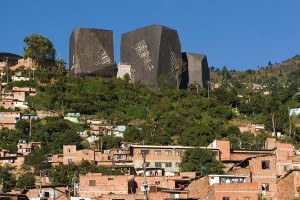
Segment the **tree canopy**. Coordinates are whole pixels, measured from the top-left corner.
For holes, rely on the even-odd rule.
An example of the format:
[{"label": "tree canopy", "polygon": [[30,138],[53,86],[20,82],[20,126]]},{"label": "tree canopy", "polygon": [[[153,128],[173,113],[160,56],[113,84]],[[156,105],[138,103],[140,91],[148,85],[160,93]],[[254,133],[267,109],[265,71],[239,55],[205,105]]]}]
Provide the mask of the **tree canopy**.
[{"label": "tree canopy", "polygon": [[201,172],[202,175],[213,174],[222,174],[224,173],[223,169],[224,167],[222,163],[215,158],[210,150],[206,149],[196,148],[192,148],[194,149],[189,149],[184,152],[181,163],[181,171],[184,172]]},{"label": "tree canopy", "polygon": [[40,66],[42,68],[51,68],[55,63],[55,57],[56,51],[52,43],[49,39],[43,37],[43,36],[36,34],[32,34],[32,35],[24,37],[24,42],[26,45],[24,48],[24,57],[27,58],[32,58],[34,62]]}]

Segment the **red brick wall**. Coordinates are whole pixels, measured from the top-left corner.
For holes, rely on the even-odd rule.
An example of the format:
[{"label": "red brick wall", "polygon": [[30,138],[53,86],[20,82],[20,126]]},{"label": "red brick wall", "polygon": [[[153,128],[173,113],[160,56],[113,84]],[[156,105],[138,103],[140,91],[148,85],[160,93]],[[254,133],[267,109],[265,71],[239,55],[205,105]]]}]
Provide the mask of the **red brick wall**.
[{"label": "red brick wall", "polygon": [[278,182],[278,188],[277,195],[277,199],[293,199],[299,197],[299,193],[297,190],[297,189],[300,185],[300,172],[298,171],[293,171]]},{"label": "red brick wall", "polygon": [[265,148],[268,149],[272,149],[276,147],[276,138],[268,138],[267,137],[266,141],[265,145],[266,143]]},{"label": "red brick wall", "polygon": [[190,183],[190,185],[185,189],[189,191],[188,196],[189,198],[193,198],[204,199],[208,196],[208,194],[210,187],[208,176],[206,176],[202,178],[194,181]]},{"label": "red brick wall", "polygon": [[223,197],[229,197],[230,199],[237,200],[244,200],[248,198],[252,200],[257,200],[259,191],[257,183],[240,183],[234,184],[226,183],[224,184],[216,184],[212,185],[211,190],[212,190],[209,194],[209,199],[219,200],[223,200]]},{"label": "red brick wall", "polygon": [[[134,178],[134,176],[115,175],[104,175],[97,173],[91,173],[93,174],[81,175],[80,178],[80,186],[79,193],[81,197],[95,197],[100,196],[103,194],[107,194],[111,193],[118,194],[128,194],[128,182]],[[95,185],[90,185],[90,181],[95,181]]]},{"label": "red brick wall", "polygon": [[230,152],[230,142],[228,141],[218,140],[216,141],[217,143],[217,148],[219,148],[221,153],[221,160],[229,160],[231,159],[230,155],[231,157]]},{"label": "red brick wall", "polygon": [[[256,182],[258,185],[259,190],[262,191],[262,184],[265,183],[269,183],[269,191],[265,193],[267,197],[273,197],[274,199],[277,190],[277,186],[276,181],[277,181],[276,166],[276,157],[277,156],[273,155],[271,156],[267,156],[257,157],[250,160],[249,161],[249,168],[252,173],[252,182]],[[262,161],[270,161],[270,169],[262,169]]]}]

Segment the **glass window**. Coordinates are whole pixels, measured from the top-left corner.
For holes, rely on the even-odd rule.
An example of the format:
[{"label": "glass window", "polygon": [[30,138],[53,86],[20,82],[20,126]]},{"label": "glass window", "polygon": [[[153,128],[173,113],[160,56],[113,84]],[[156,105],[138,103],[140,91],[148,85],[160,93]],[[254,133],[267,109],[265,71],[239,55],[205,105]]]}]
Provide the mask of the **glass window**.
[{"label": "glass window", "polygon": [[166,162],[165,165],[165,167],[172,167],[172,162]]},{"label": "glass window", "polygon": [[154,150],[154,154],[157,155],[161,155],[161,150]]},{"label": "glass window", "polygon": [[155,162],[155,167],[161,168],[162,166],[161,162]]},{"label": "glass window", "polygon": [[96,180],[89,180],[89,186],[96,186]]},{"label": "glass window", "polygon": [[141,150],[141,154],[148,155],[149,155],[149,152],[151,151],[147,150]]},{"label": "glass window", "polygon": [[165,155],[171,156],[172,154],[172,150],[165,150]]},{"label": "glass window", "polygon": [[262,186],[262,191],[269,191],[269,183],[263,183]]},{"label": "glass window", "polygon": [[176,156],[182,156],[183,155],[183,151],[181,150],[176,150],[175,154],[176,152]]},{"label": "glass window", "polygon": [[270,161],[268,160],[266,161],[262,161],[262,169],[270,169]]},{"label": "glass window", "polygon": [[223,200],[230,200],[230,197],[223,197]]}]

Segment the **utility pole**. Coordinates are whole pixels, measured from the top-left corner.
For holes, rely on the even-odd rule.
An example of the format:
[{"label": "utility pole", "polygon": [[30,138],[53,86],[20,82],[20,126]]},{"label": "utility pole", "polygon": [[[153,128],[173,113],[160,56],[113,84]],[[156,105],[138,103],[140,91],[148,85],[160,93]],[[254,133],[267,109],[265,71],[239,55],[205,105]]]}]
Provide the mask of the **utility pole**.
[{"label": "utility pole", "polygon": [[76,187],[76,179],[77,171],[75,171],[75,172],[72,179],[73,191],[73,196],[76,197],[77,196]]},{"label": "utility pole", "polygon": [[30,121],[29,119],[30,123],[30,138],[32,135],[32,116],[30,116]]},{"label": "utility pole", "polygon": [[7,85],[8,83],[8,74],[9,68],[8,57],[6,57],[6,65],[7,71],[6,69],[7,81]]},{"label": "utility pole", "polygon": [[146,153],[144,152],[142,152],[143,161],[143,165],[141,166],[143,166],[144,180],[144,185],[143,183],[142,187],[144,191],[144,200],[148,200],[148,187],[146,175]]},{"label": "utility pole", "polygon": [[291,129],[291,116],[289,112],[290,108],[289,110],[289,106],[288,108],[289,120],[289,136],[291,137],[292,132]]}]

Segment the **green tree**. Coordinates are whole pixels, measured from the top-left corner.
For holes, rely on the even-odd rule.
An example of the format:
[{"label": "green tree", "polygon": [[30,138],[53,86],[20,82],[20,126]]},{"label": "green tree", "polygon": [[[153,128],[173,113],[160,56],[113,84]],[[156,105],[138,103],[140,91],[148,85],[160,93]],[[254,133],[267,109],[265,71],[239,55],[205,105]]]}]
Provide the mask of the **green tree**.
[{"label": "green tree", "polygon": [[226,80],[230,79],[230,74],[226,66],[225,65],[222,69],[222,80],[224,81],[228,81]]},{"label": "green tree", "polygon": [[16,183],[16,187],[18,188],[22,188],[30,186],[34,186],[35,184],[35,177],[33,173],[24,173],[26,174],[22,174],[21,177],[20,175]]},{"label": "green tree", "polygon": [[36,64],[37,64],[42,68],[50,68],[55,65],[55,57],[56,51],[52,43],[49,39],[43,37],[43,36],[36,34],[32,34],[32,35],[24,37],[24,44],[25,42],[26,46],[24,49],[24,57],[27,58],[32,58]]},{"label": "green tree", "polygon": [[42,121],[44,122],[33,125],[32,140],[41,142],[43,151],[50,153],[62,153],[63,144],[64,145],[72,144],[75,145],[79,148],[83,147],[82,146],[81,144],[82,140],[78,132],[83,130],[81,129],[83,129],[81,125],[59,118],[47,118],[46,121]]},{"label": "green tree", "polygon": [[82,161],[81,163],[77,164],[71,163],[67,165],[59,165],[54,167],[50,169],[49,174],[50,178],[53,183],[60,184],[64,184],[71,185],[72,183],[72,179],[74,179],[78,180],[79,174],[83,175],[89,173],[101,173],[107,175],[121,175],[122,173],[121,171],[117,170],[113,170],[108,168],[104,166],[97,166],[87,161]]},{"label": "green tree", "polygon": [[210,150],[198,148],[193,148],[195,149],[190,149],[186,150],[183,156],[181,163],[181,171],[186,172],[202,172],[202,175],[206,175],[214,173],[217,174],[222,174],[224,173],[223,169],[224,167],[222,163],[215,158]]},{"label": "green tree", "polygon": [[25,157],[25,163],[24,161],[25,166],[29,166],[34,168],[36,173],[42,170],[50,168],[49,167],[48,162],[47,158],[48,159],[47,153],[49,153],[44,149],[36,149],[35,151],[26,156]]},{"label": "green tree", "polygon": [[11,191],[11,189],[15,187],[16,183],[16,178],[14,174],[13,175],[12,170],[14,170],[14,168],[7,165],[3,166],[5,167],[1,166],[0,167],[0,185],[2,185],[1,192],[4,193]]}]

